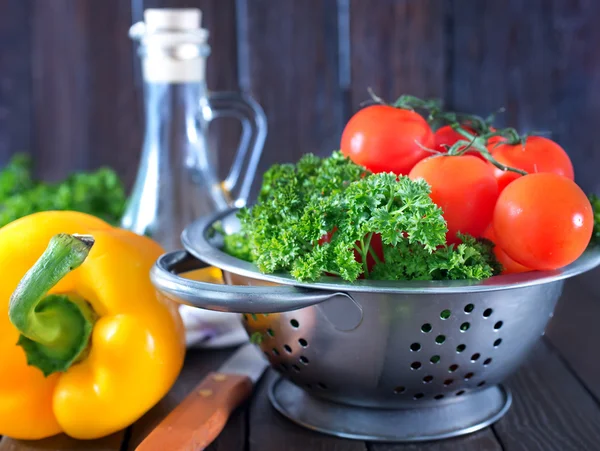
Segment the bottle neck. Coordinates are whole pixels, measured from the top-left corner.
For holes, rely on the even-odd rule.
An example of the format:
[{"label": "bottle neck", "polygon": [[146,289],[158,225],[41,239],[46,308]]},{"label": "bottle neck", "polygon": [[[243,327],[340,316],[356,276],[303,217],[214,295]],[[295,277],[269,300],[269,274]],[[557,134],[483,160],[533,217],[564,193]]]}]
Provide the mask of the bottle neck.
[{"label": "bottle neck", "polygon": [[171,83],[163,82],[144,82],[144,94],[146,129],[146,134],[166,133],[170,134],[177,133],[193,139],[195,134],[193,130],[204,123],[210,116],[206,91],[206,86],[204,82]]},{"label": "bottle neck", "polygon": [[207,145],[207,132],[211,111],[204,82],[182,83],[167,83],[145,82],[145,97],[146,129],[140,166],[128,209],[123,220],[123,226],[138,233],[150,235],[168,250],[180,248],[180,235],[184,228],[197,218],[228,207],[228,200],[218,176],[216,150]]}]

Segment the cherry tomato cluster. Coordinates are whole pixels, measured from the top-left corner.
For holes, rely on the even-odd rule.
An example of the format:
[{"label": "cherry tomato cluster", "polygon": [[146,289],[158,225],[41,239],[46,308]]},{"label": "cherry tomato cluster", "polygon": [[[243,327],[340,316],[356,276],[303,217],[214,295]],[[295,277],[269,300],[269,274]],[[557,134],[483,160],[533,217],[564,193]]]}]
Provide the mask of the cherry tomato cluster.
[{"label": "cherry tomato cluster", "polygon": [[[344,129],[341,141],[341,151],[355,162],[374,172],[388,172],[426,180],[431,187],[431,198],[442,210],[448,226],[447,242],[459,243],[458,232],[494,241],[496,256],[506,273],[557,269],[574,261],[584,252],[591,238],[594,222],[592,207],[586,195],[574,181],[573,165],[567,153],[556,142],[541,136],[520,137],[513,129],[496,130],[487,122],[475,116],[466,116],[462,121],[457,114],[430,110],[427,118],[408,107],[396,105],[378,104],[363,108],[351,118]],[[434,131],[431,124],[441,120],[447,123]]]}]

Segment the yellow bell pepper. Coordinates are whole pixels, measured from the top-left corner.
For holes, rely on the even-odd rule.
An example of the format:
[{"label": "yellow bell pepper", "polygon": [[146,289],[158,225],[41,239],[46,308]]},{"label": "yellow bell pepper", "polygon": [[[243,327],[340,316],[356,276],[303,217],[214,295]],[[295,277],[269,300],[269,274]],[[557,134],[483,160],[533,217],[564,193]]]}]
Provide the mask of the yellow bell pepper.
[{"label": "yellow bell pepper", "polygon": [[177,378],[183,363],[185,349],[184,330],[176,305],[158,296],[149,279],[149,269],[164,250],[150,239],[113,227],[94,217],[74,212],[42,212],[20,219],[0,229],[0,434],[23,439],[39,439],[63,432],[78,439],[92,439],[110,434],[132,424],[164,396]]}]

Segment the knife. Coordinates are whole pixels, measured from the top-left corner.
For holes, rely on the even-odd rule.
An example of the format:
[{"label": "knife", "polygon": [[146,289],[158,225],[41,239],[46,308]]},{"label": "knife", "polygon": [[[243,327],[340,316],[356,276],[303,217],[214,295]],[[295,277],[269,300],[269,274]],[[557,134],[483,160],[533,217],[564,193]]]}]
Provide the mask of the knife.
[{"label": "knife", "polygon": [[239,349],[215,372],[209,373],[193,391],[137,446],[136,451],[147,451],[166,450],[173,451],[202,450],[215,440],[223,429],[231,413],[246,399],[251,395],[253,387],[259,379],[269,364],[253,343],[247,343]]}]

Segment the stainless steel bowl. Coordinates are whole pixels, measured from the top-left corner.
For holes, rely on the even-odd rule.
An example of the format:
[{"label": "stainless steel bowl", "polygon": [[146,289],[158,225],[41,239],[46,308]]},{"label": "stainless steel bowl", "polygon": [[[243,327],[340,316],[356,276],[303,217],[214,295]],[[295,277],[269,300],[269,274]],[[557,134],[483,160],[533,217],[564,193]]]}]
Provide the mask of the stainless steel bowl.
[{"label": "stainless steel bowl", "polygon": [[[186,251],[164,255],[152,270],[152,279],[159,290],[171,299],[207,309],[243,313],[243,322],[248,333],[258,339],[262,351],[271,364],[288,381],[273,388],[272,400],[281,412],[307,426],[344,436],[399,441],[440,438],[470,431],[494,421],[506,411],[511,398],[498,384],[524,361],[536,341],[543,333],[561,293],[564,279],[587,271],[600,263],[600,251],[590,249],[576,262],[562,270],[493,277],[485,281],[404,282],[360,281],[350,283],[326,277],[316,283],[300,283],[287,275],[264,275],[251,264],[229,256],[220,250],[223,237],[209,233],[214,222],[221,220],[228,234],[239,226],[233,210],[196,222],[187,228],[182,237]],[[339,431],[348,425],[348,419],[337,426],[327,426],[331,421],[326,418],[316,425],[313,412],[341,405],[382,414],[386,411],[430,413],[429,423],[437,414],[437,425],[416,434],[414,425],[396,437],[389,429],[398,427],[396,422],[377,435],[372,433],[377,418],[370,419],[372,426],[353,426],[358,432]],[[213,285],[180,278],[175,273],[196,267],[200,263],[194,257],[209,265],[221,268],[228,286]],[[457,410],[482,413],[464,421],[450,418]],[[305,406],[317,402],[308,412],[292,412],[298,401]],[[286,401],[290,392],[297,394]]]}]

